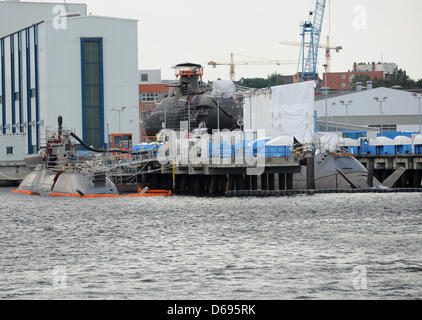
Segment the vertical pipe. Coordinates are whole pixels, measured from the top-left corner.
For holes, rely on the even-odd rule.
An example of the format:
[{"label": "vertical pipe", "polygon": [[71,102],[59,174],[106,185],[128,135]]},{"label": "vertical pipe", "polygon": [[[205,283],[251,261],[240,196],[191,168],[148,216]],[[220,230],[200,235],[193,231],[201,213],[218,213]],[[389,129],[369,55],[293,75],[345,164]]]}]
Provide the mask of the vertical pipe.
[{"label": "vertical pipe", "polygon": [[36,130],[35,135],[36,133],[36,152],[40,151],[39,130],[40,115],[39,104],[39,74],[38,65],[39,61],[38,56],[38,25],[34,25],[34,60],[35,66],[34,64],[35,80],[35,112]]},{"label": "vertical pipe", "polygon": [[32,149],[33,144],[32,139],[32,125],[29,124],[32,122],[32,115],[31,92],[31,61],[30,56],[31,58],[30,41],[30,36],[29,29],[25,29],[26,45],[26,78],[27,108],[27,118],[28,128],[27,132],[28,146],[28,154],[32,154],[33,152],[33,147]]},{"label": "vertical pipe", "polygon": [[2,130],[1,130],[4,136],[6,133],[6,128],[5,130],[6,122],[6,96],[5,75],[5,54],[4,39],[0,39],[1,53],[1,72],[2,102]]},{"label": "vertical pipe", "polygon": [[175,160],[173,160],[172,167],[172,183],[173,191],[177,190],[176,189],[176,165]]},{"label": "vertical pipe", "polygon": [[18,34],[18,69],[19,77],[18,81],[19,99],[19,122],[20,128],[19,132],[23,134],[23,97],[22,90],[23,92],[22,79],[22,69],[23,71],[22,64],[22,34],[20,31]]},{"label": "vertical pipe", "polygon": [[14,39],[14,35],[10,35],[10,52],[11,82],[11,116],[12,134],[16,134],[16,126],[15,128],[16,120],[16,113],[15,86],[15,50]]}]

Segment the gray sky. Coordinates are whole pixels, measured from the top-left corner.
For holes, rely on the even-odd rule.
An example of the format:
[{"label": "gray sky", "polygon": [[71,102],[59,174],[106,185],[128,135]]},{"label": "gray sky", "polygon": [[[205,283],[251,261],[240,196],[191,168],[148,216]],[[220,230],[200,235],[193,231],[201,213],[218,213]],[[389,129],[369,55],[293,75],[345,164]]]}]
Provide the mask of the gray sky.
[{"label": "gray sky", "polygon": [[[294,47],[279,45],[278,40],[300,41],[299,32],[299,23],[307,18],[308,11],[313,7],[313,0],[284,1],[280,0],[214,0],[210,1],[194,0],[123,0],[115,1],[93,0],[67,2],[85,2],[88,6],[88,11],[95,15],[102,15],[139,19],[139,68],[144,69],[161,69],[163,78],[174,79],[172,66],[181,62],[196,62],[205,66],[205,80],[212,80],[218,77],[229,79],[229,66],[220,66],[215,69],[205,64],[212,59],[223,62],[229,61],[230,52],[256,57],[281,60],[297,60],[299,55],[299,47]],[[422,41],[420,37],[421,26],[422,0],[331,0],[331,43],[345,47],[341,54],[333,53],[332,64],[332,71],[346,71],[351,69],[354,61],[361,62],[380,61],[382,57],[387,62],[395,62],[414,78],[422,78]],[[238,66],[236,70],[236,79],[243,77],[264,77],[273,72],[292,74],[297,70],[297,65],[271,66]],[[322,42],[324,42],[329,28],[329,11],[327,7],[324,23]],[[320,49],[320,73],[325,62],[324,51]],[[248,60],[248,58],[237,56],[237,60]],[[363,19],[366,10],[368,19]]]}]

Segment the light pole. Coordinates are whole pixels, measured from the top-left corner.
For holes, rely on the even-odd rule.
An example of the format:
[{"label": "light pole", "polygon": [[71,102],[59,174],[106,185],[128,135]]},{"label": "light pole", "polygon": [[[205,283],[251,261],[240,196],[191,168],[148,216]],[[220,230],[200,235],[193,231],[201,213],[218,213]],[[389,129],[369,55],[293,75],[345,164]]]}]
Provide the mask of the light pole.
[{"label": "light pole", "polygon": [[329,65],[325,64],[323,66],[325,69],[325,88],[323,88],[323,91],[325,95],[325,105],[326,123],[326,131],[328,134],[328,97],[329,89],[327,84],[328,76],[327,72],[328,66]]},{"label": "light pole", "polygon": [[422,121],[421,104],[422,94],[420,94],[414,93],[413,96],[414,96],[416,100],[417,98],[419,101],[419,133],[422,134]]},{"label": "light pole", "polygon": [[[374,100],[380,104],[380,115],[382,118],[383,114],[383,103],[385,103],[387,101],[388,97],[384,97],[382,98],[378,97],[374,97]],[[383,120],[381,117],[381,128],[380,132],[382,136],[383,134]]]},{"label": "light pole", "polygon": [[121,112],[123,112],[126,108],[127,107],[122,107],[119,109],[112,109],[110,110],[118,112],[119,129],[119,132],[117,133],[122,133],[121,130],[121,125],[120,116]]},{"label": "light pole", "polygon": [[351,100],[346,103],[346,102],[342,100],[338,102],[341,102],[339,103],[346,107],[346,123],[347,125],[346,130],[349,131],[349,112],[348,108],[353,102],[353,100]]}]

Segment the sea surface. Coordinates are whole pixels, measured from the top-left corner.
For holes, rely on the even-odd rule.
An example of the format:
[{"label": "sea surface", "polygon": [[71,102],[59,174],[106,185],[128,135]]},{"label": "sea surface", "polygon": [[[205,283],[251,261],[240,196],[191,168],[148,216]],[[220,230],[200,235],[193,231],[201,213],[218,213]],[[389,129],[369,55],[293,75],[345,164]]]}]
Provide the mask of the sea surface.
[{"label": "sea surface", "polygon": [[82,199],[32,196],[12,194],[10,189],[0,189],[0,299],[422,299],[422,194],[353,194],[302,196],[279,198],[198,198],[194,197]]}]

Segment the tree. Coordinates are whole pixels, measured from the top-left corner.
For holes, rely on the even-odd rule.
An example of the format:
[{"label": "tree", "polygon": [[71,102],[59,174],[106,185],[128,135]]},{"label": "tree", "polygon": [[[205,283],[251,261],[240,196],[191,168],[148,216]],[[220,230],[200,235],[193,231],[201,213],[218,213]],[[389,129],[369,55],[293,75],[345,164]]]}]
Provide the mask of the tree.
[{"label": "tree", "polygon": [[263,78],[246,78],[241,79],[240,83],[241,85],[246,87],[260,89],[275,86],[282,85],[285,83],[284,82],[279,74],[275,73],[268,76],[267,79]]},{"label": "tree", "polygon": [[[390,88],[394,86],[399,86],[405,89],[409,89],[422,88],[422,79],[417,82],[413,80],[408,76],[406,71],[402,69],[398,69],[393,72],[393,74],[385,76],[385,79],[376,79],[378,78],[373,79],[373,88],[384,87]],[[362,82],[363,84],[372,79],[367,75],[357,75],[351,84],[351,88],[354,89],[356,88],[356,82]]]}]

